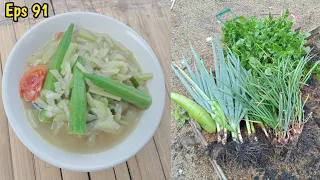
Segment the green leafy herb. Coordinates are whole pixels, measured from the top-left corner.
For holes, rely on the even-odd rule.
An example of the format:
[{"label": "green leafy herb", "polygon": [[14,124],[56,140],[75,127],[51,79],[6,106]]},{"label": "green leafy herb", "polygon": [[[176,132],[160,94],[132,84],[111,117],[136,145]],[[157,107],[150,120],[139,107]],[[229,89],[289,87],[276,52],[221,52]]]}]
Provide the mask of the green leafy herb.
[{"label": "green leafy herb", "polygon": [[[261,67],[262,71],[270,75],[273,66],[276,66],[277,62],[276,60],[280,59],[299,60],[310,51],[310,47],[305,47],[307,34],[302,34],[299,32],[292,31],[293,21],[289,20],[289,11],[287,10],[285,14],[277,19],[270,14],[267,18],[259,19],[255,17],[248,19],[242,16],[235,20],[227,21],[223,30],[223,41],[226,46],[231,49],[231,51],[240,57],[241,65],[247,69],[250,69],[254,66]],[[252,72],[255,74],[258,72]]]},{"label": "green leafy herb", "polygon": [[186,121],[190,120],[190,117],[188,113],[182,108],[178,105],[174,105],[174,107],[172,113],[172,114],[174,118],[177,122],[180,129],[183,127]]}]

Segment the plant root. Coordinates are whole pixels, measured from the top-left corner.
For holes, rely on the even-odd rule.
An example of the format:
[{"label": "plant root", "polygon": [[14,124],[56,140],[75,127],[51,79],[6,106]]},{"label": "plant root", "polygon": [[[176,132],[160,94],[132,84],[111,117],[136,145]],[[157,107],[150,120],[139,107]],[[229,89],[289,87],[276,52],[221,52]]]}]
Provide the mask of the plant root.
[{"label": "plant root", "polygon": [[288,162],[291,156],[293,148],[294,149],[295,149],[298,143],[299,139],[298,135],[297,137],[293,139],[294,140],[290,142],[292,143],[290,148],[288,150],[286,156],[284,160],[286,162]]},{"label": "plant root", "polygon": [[227,166],[231,164],[235,164],[238,168],[243,168],[256,167],[263,168],[267,166],[269,161],[269,157],[272,156],[272,150],[269,144],[265,144],[260,142],[252,141],[248,140],[250,139],[245,139],[243,143],[238,143],[233,141],[229,142],[224,146],[222,148],[220,152],[218,153],[217,162],[224,167],[227,168]]}]

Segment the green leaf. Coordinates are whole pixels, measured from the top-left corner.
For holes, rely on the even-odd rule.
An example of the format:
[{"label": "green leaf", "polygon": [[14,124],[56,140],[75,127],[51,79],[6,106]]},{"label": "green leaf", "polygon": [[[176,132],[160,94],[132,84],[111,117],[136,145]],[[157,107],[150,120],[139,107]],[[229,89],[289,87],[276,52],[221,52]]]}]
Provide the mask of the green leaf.
[{"label": "green leaf", "polygon": [[270,11],[269,13],[269,20],[272,21],[273,17]]},{"label": "green leaf", "polygon": [[260,66],[261,64],[257,59],[253,57],[249,57],[249,63],[252,67],[256,66]]},{"label": "green leaf", "polygon": [[236,43],[236,45],[241,45],[246,41],[243,39],[239,39]]},{"label": "green leaf", "polygon": [[265,70],[265,74],[271,76],[272,75],[271,70],[271,68],[266,68]]},{"label": "green leaf", "polygon": [[191,119],[187,112],[180,107],[181,106],[175,105],[173,109],[172,114],[174,118],[177,122],[178,123],[179,129],[183,127],[186,121],[190,120]]},{"label": "green leaf", "polygon": [[307,38],[311,36],[311,33],[307,32],[305,32],[304,36],[305,34],[305,38]]},{"label": "green leaf", "polygon": [[309,53],[311,50],[312,49],[308,46],[304,48],[304,51],[307,53]]},{"label": "green leaf", "polygon": [[[258,66],[254,59],[255,58],[260,62],[262,68],[266,67],[267,63],[273,66],[277,66],[277,59],[282,58],[288,59],[289,61],[294,62],[299,60],[306,55],[310,51],[309,48],[304,48],[307,42],[305,38],[307,34],[298,32],[292,31],[293,22],[288,18],[290,13],[288,9],[286,12],[280,18],[274,18],[269,12],[269,16],[265,18],[259,19],[253,16],[248,18],[242,17],[236,21],[228,21],[227,24],[223,29],[223,37],[222,39],[226,47],[230,48],[232,52],[239,56],[242,65],[249,69],[254,69],[253,66]],[[265,72],[266,69],[261,69]]]}]

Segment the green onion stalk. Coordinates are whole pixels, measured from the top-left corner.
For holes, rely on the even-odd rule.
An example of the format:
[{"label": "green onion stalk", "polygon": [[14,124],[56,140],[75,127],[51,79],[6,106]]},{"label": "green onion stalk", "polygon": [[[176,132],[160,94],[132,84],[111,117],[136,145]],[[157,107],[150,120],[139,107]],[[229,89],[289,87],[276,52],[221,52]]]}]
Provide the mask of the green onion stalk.
[{"label": "green onion stalk", "polygon": [[303,124],[309,119],[310,114],[305,119],[303,108],[306,101],[302,101],[301,89],[306,83],[306,82],[310,77],[314,69],[318,63],[316,63],[305,75],[304,70],[310,58],[308,56],[302,58],[294,63],[288,63],[294,61],[285,59],[279,59],[277,65],[271,69],[271,73],[265,74],[260,67],[253,67],[259,76],[255,77],[251,76],[243,90],[249,96],[246,98],[242,98],[244,104],[250,111],[248,115],[251,118],[260,121],[260,126],[267,136],[268,136],[265,126],[266,125],[274,130],[277,139],[280,144],[284,144],[298,137],[302,133]]},{"label": "green onion stalk", "polygon": [[[217,133],[217,141],[218,143],[222,142],[222,144],[225,144],[226,142],[227,130],[220,125],[219,122],[226,122],[227,120],[223,111],[217,101],[214,101],[212,107],[212,112],[216,113],[211,115],[216,119]],[[222,133],[223,131],[223,135]]]},{"label": "green onion stalk", "polygon": [[[190,44],[190,46],[194,60],[194,70],[191,69],[190,65],[186,63],[187,70],[189,75],[180,68],[173,64],[172,67],[173,71],[190,94],[196,102],[208,112],[217,124],[217,134],[218,142],[226,143],[228,131],[231,133],[233,140],[241,143],[243,141],[240,130],[240,123],[247,114],[247,109],[243,106],[241,101],[236,98],[237,94],[245,96],[245,92],[241,88],[247,80],[248,73],[250,72],[241,67],[239,58],[234,55],[230,50],[227,54],[228,64],[224,55],[223,50],[218,40],[215,42],[211,42],[213,53],[214,69],[215,77],[213,74],[212,69],[207,70],[205,67],[203,62]],[[186,62],[185,57],[184,60]]]}]

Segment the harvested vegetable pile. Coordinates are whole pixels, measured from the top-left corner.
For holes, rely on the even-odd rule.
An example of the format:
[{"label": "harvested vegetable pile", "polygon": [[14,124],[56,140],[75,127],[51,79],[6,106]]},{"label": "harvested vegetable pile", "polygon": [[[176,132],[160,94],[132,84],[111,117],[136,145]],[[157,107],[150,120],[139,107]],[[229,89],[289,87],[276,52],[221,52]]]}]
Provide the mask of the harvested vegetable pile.
[{"label": "harvested vegetable pile", "polygon": [[[194,106],[185,101],[181,102],[172,94],[173,100],[186,109],[187,112],[209,133],[215,132],[217,126],[217,141],[225,144],[227,140],[227,130],[231,133],[233,140],[243,143],[240,127],[240,122],[244,119],[246,126],[249,137],[254,130],[253,123],[260,125],[268,138],[269,136],[265,128],[266,125],[273,130],[279,143],[284,144],[290,139],[301,133],[304,122],[308,120],[304,115],[303,109],[304,103],[300,91],[310,77],[313,70],[317,64],[312,67],[305,75],[304,70],[311,57],[304,57],[291,63],[289,59],[279,59],[272,69],[273,73],[269,74],[265,74],[262,68],[256,67],[252,68],[259,74],[255,76],[249,71],[243,68],[238,57],[230,51],[227,53],[228,63],[226,60],[219,42],[212,43],[214,58],[215,76],[213,76],[212,71],[205,68],[202,61],[192,48],[195,61],[195,71],[193,72],[187,63],[187,68],[191,78],[180,68],[176,66],[172,66],[173,70],[191,95],[200,106],[210,114],[207,118],[203,118],[206,114],[202,113],[198,110],[194,113],[195,109],[187,109]],[[223,129],[223,135],[220,133]]]},{"label": "harvested vegetable pile", "polygon": [[[194,62],[193,67],[186,63],[186,73],[180,65],[173,64],[172,69],[191,96],[195,102],[187,102],[193,100],[178,99],[176,94],[172,93],[172,100],[186,110],[189,115],[208,133],[215,133],[215,138],[209,147],[210,153],[215,151],[214,156],[223,167],[257,167],[264,168],[272,164],[272,158],[287,162],[291,157],[291,152],[297,149],[300,135],[304,138],[304,128],[311,119],[312,111],[305,112],[305,106],[309,99],[308,95],[304,96],[301,91],[318,68],[318,61],[310,64],[312,57],[308,55],[310,48],[305,46],[307,35],[292,30],[293,22],[288,19],[289,10],[284,15],[275,20],[272,16],[262,19],[241,17],[228,21],[223,29],[223,43],[222,47],[218,40],[209,42],[213,52],[213,68],[205,67],[203,61],[191,46]],[[203,108],[200,113],[192,112]],[[285,150],[278,146],[290,149]],[[188,62],[185,58],[183,62]],[[211,127],[209,132],[207,127]],[[276,151],[281,153],[277,155]],[[285,155],[284,159],[280,158]]]}]

